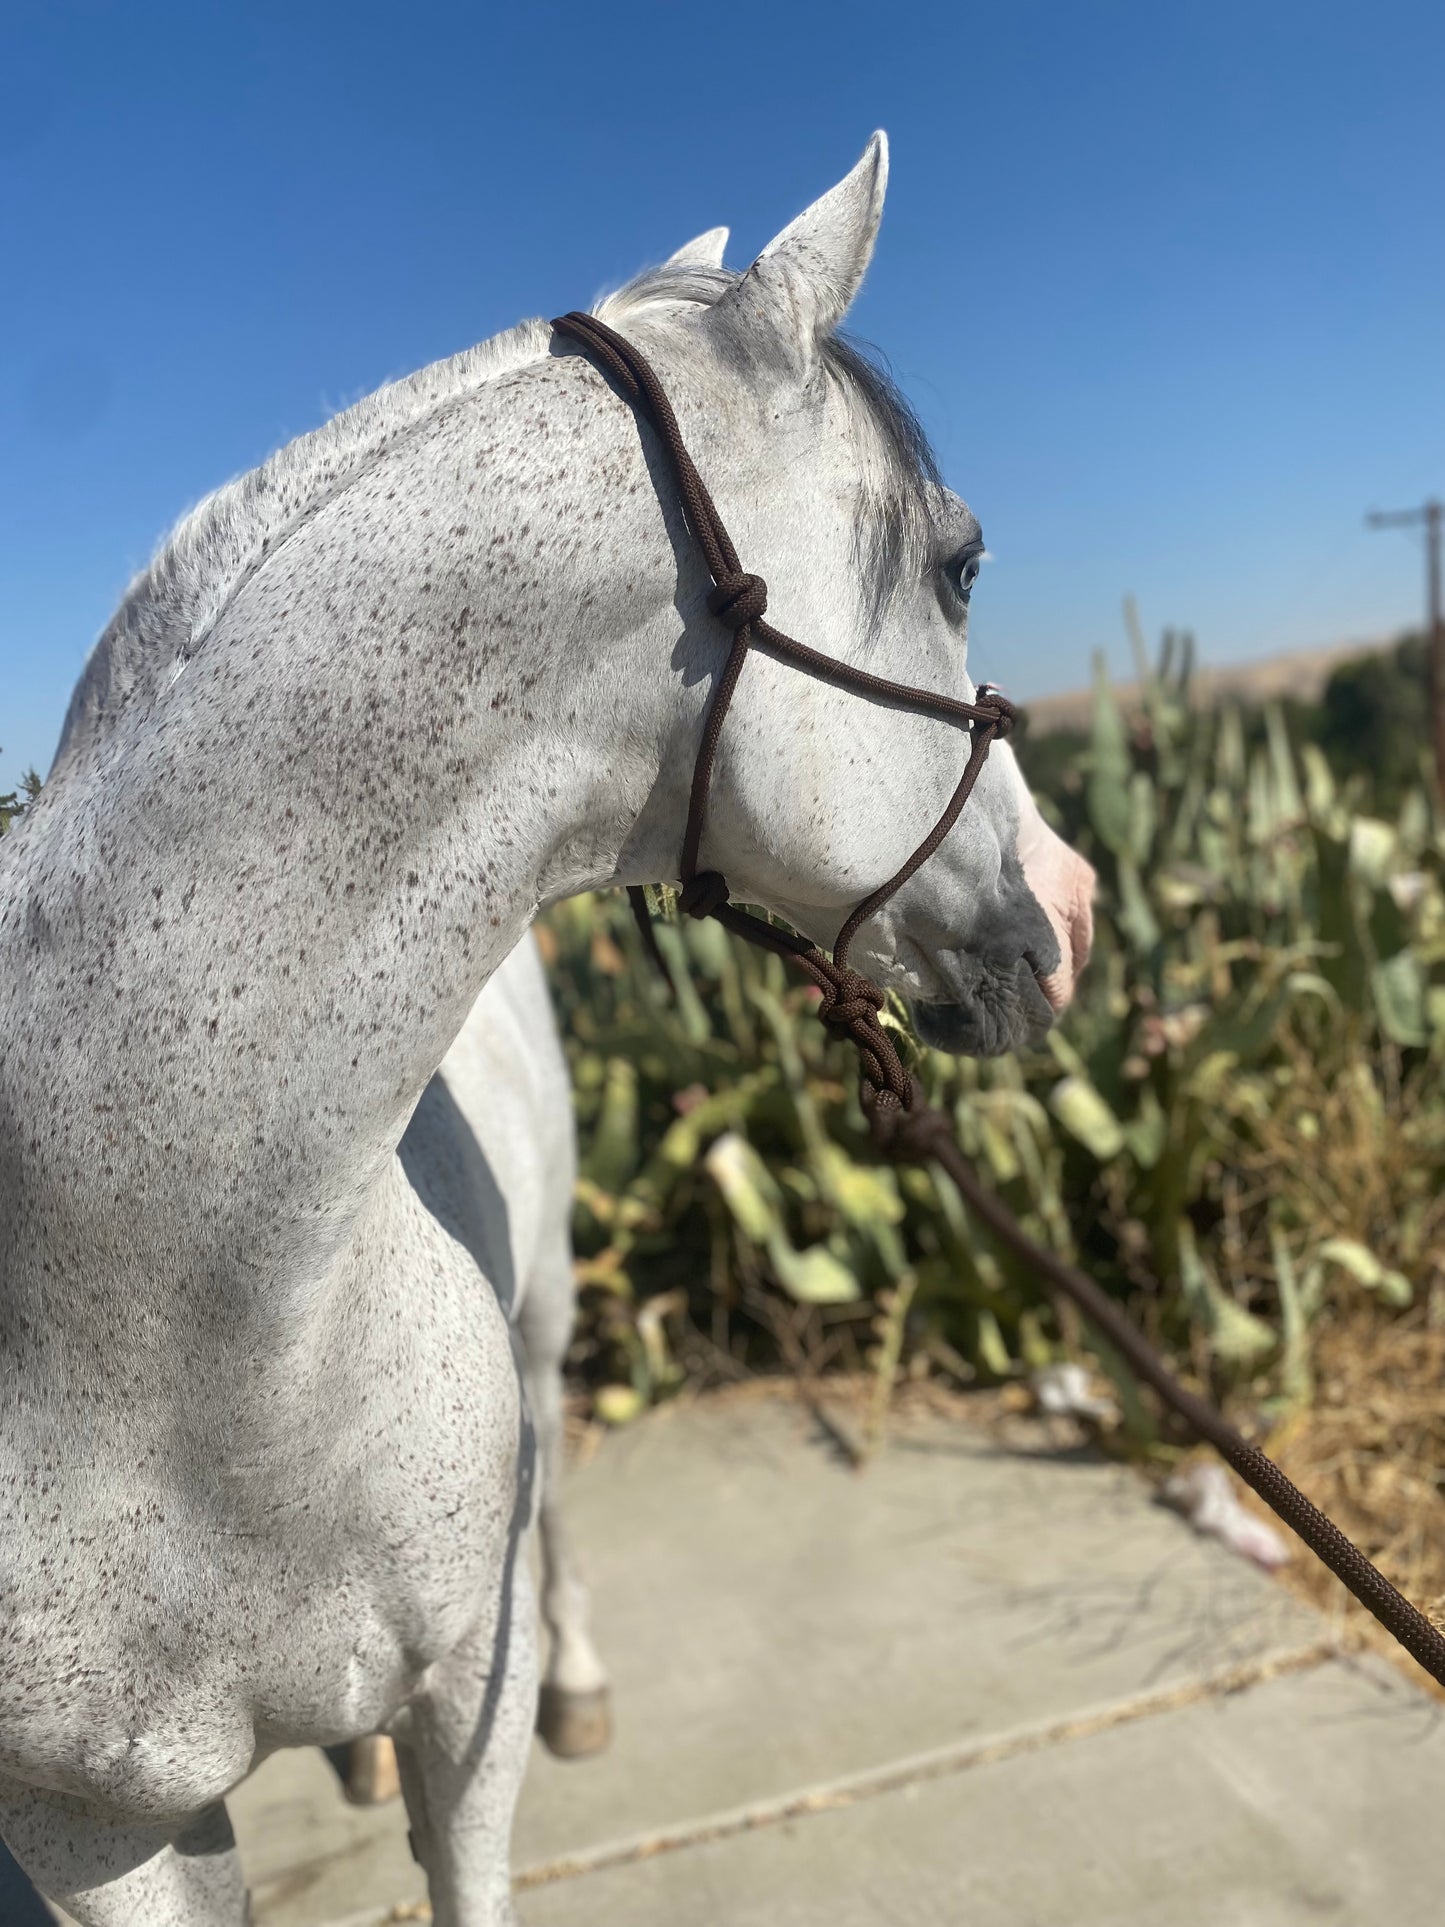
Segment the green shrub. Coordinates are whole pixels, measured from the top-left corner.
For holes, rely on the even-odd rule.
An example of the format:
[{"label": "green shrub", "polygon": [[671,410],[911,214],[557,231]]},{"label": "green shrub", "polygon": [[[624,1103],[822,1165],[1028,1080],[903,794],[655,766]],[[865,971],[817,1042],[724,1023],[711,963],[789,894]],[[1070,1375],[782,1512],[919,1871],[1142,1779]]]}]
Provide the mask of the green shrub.
[{"label": "green shrub", "polygon": [[[988,1176],[1035,1237],[1080,1261],[1139,1316],[1185,1371],[1226,1393],[1290,1400],[1309,1391],[1312,1324],[1342,1296],[1370,1295],[1386,1311],[1445,1283],[1445,833],[1422,787],[1409,788],[1389,815],[1374,814],[1364,778],[1340,784],[1319,746],[1293,744],[1283,710],[1197,712],[1190,706],[1188,655],[1176,649],[1146,676],[1143,724],[1127,730],[1100,668],[1092,732],[1054,786],[1055,809],[1101,873],[1096,956],[1072,1011],[1044,1053],[981,1064],[920,1052],[920,1072]],[[946,1180],[870,1162],[850,1054],[828,1043],[786,968],[707,923],[665,924],[659,933],[681,992],[674,1009],[653,977],[621,900],[588,898],[560,906],[543,932],[574,1068],[583,1164],[575,1229],[586,1312],[576,1359],[594,1380],[630,1387],[629,1410],[680,1383],[779,1362],[797,1369],[923,1359],[960,1377],[1000,1378],[1054,1356],[1067,1337],[1031,1274],[969,1223]]]}]

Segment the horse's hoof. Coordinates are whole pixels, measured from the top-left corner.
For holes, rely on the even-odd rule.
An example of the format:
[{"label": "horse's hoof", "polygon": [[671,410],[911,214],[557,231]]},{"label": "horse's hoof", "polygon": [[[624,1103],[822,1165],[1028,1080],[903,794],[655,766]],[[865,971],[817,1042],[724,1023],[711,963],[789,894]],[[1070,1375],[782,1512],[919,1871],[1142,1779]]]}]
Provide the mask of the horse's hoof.
[{"label": "horse's hoof", "polygon": [[396,1798],[401,1789],[395,1751],[392,1741],[384,1735],[374,1735],[352,1743],[345,1787],[346,1800],[355,1805],[379,1805]]},{"label": "horse's hoof", "polygon": [[585,1692],[568,1691],[555,1686],[543,1684],[540,1694],[536,1729],[543,1742],[556,1757],[577,1760],[594,1755],[607,1748],[612,1736],[612,1726],[609,1689],[605,1686]]}]

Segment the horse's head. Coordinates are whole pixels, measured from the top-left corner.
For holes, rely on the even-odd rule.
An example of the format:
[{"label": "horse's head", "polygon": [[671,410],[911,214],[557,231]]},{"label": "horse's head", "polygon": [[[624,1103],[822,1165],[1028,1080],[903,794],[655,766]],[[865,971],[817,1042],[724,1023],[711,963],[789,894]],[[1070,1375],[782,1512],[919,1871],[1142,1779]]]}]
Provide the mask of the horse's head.
[{"label": "horse's head", "polygon": [[[942,485],[920,429],[889,383],[835,333],[870,261],[888,173],[886,142],[877,135],[852,173],[783,231],[741,278],[721,274],[721,230],[684,251],[671,266],[698,284],[646,316],[615,316],[657,355],[692,449],[747,568],[769,582],[769,621],[818,650],[916,688],[971,700],[967,658],[968,599],[984,548],[980,524],[966,504]],[[749,658],[722,735],[702,852],[703,865],[725,873],[735,898],[767,904],[816,941],[831,944],[850,909],[898,868],[943,813],[970,749],[960,727],[843,691],[755,650]],[[914,999],[925,1036],[938,1047],[986,1056],[1037,1040],[1067,1002],[1090,949],[1093,871],[1046,826],[1007,744],[995,744],[964,813],[935,854],[859,933],[851,959]],[[689,628],[679,648],[685,674],[707,686],[716,667],[716,627],[684,606]]]}]

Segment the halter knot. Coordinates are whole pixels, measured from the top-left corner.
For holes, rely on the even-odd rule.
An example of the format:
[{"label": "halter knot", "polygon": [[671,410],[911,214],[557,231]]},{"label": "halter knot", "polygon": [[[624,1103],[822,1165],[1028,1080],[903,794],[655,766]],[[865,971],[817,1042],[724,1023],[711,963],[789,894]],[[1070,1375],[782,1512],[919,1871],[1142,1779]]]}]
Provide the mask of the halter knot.
[{"label": "halter knot", "polygon": [[735,633],[762,617],[768,606],[767,588],[764,579],[754,573],[739,572],[722,576],[708,595],[708,606],[712,614]]},{"label": "halter knot", "polygon": [[1017,710],[996,685],[985,683],[978,686],[975,699],[976,706],[992,711],[992,718],[994,725],[994,741],[1004,740],[1013,733],[1017,718]]},{"label": "halter knot", "polygon": [[885,997],[881,989],[862,973],[847,967],[836,973],[824,989],[817,1015],[829,1029],[850,1035],[860,1024],[871,1028],[876,1022],[877,1013],[883,1008]]},{"label": "halter knot", "polygon": [[697,919],[702,919],[712,915],[729,901],[730,893],[728,883],[721,873],[714,871],[702,871],[694,875],[679,891],[678,906],[684,914]]}]

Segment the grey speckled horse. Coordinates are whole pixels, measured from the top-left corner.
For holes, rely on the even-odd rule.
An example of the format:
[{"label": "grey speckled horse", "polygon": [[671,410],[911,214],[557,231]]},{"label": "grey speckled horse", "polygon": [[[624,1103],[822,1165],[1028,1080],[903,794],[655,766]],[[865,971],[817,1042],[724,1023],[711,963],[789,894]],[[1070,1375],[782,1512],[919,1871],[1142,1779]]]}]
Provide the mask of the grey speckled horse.
[{"label": "grey speckled horse", "polygon": [[[676,875],[690,764],[727,638],[706,612],[706,579],[646,435],[589,361],[535,322],[378,394],[201,506],[126,598],[70,718],[77,744],[92,711],[111,715],[99,752],[66,768],[0,852],[0,1831],[41,1888],[89,1927],[235,1927],[246,1907],[223,1796],[270,1749],[391,1729],[439,1923],[510,1922],[508,1834],[537,1700],[533,1605],[519,1543],[533,1509],[535,1445],[507,1317],[510,1248],[432,1077],[539,906],[589,886]],[[964,631],[981,536],[971,512],[941,487],[904,410],[834,334],[873,252],[887,162],[877,138],[849,177],[789,226],[742,277],[687,259],[636,282],[599,311],[652,357],[746,564],[765,573],[779,624],[817,646],[909,683],[969,695]],[[743,678],[717,768],[703,861],[823,942],[939,815],[961,765],[955,729],[850,697],[758,656]],[[995,752],[957,829],[855,945],[855,959],[909,992],[938,1042],[986,1052],[1039,1035],[1066,999],[1088,943],[1089,872],[1046,832],[1008,753]],[[168,664],[132,702],[123,699],[142,660]]]}]

